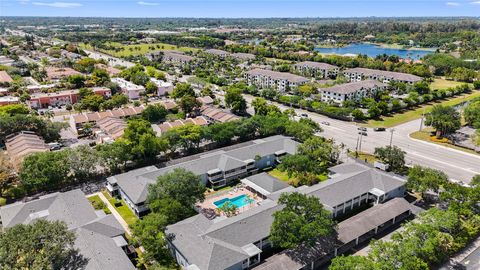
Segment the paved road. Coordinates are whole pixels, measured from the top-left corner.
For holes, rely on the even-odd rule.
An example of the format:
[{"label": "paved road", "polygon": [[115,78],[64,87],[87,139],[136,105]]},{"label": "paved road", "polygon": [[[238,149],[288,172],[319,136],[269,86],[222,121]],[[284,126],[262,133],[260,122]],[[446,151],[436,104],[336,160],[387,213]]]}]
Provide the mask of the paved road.
[{"label": "paved road", "polygon": [[[373,153],[375,148],[389,145],[392,137],[392,144],[402,148],[406,153],[407,165],[414,165],[416,164],[444,171],[454,181],[461,181],[468,183],[474,175],[480,174],[480,156],[468,153],[438,145],[409,138],[409,134],[419,129],[420,125],[419,119],[394,127],[393,137],[390,129],[384,132],[375,132],[370,128],[367,132],[368,136],[362,136],[361,145],[361,151]],[[323,130],[322,135],[328,138],[331,138],[340,143],[344,143],[350,150],[355,151],[359,137],[357,129],[359,127],[354,123],[332,119],[322,115],[305,111],[307,110],[296,109],[297,115],[305,113],[313,120],[319,123],[327,121],[331,124],[329,126],[321,124]],[[255,97],[249,95],[244,95],[249,105]],[[289,107],[275,103],[282,110]],[[248,108],[248,112],[253,113],[252,108]]]},{"label": "paved road", "polygon": [[102,59],[106,60],[109,64],[111,66],[117,66],[115,65],[123,66],[127,68],[135,66],[135,64],[131,62],[105,54],[88,50],[84,50],[87,54],[90,57],[94,59]]}]

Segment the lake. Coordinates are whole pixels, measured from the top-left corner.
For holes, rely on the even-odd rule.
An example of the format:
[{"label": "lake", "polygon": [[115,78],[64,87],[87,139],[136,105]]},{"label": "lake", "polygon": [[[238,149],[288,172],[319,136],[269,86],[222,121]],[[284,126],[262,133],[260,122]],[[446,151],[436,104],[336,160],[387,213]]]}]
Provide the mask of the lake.
[{"label": "lake", "polygon": [[315,48],[315,50],[321,53],[342,55],[347,54],[361,54],[366,55],[370,57],[375,57],[378,55],[386,54],[389,55],[395,55],[401,58],[408,58],[416,60],[419,59],[428,54],[434,52],[434,48],[432,51],[413,49],[406,49],[384,48],[377,45],[365,43],[355,43],[344,47],[326,48]]}]

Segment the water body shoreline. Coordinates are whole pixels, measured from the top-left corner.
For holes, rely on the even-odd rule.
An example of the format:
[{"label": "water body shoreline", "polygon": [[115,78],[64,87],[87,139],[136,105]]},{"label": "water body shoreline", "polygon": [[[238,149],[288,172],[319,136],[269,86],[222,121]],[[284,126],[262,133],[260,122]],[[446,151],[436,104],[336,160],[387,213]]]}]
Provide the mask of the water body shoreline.
[{"label": "water body shoreline", "polygon": [[364,54],[370,57],[375,57],[382,54],[393,55],[399,56],[400,58],[417,60],[428,54],[435,52],[435,48],[430,49],[426,48],[396,48],[393,46],[386,44],[364,43],[353,43],[348,45],[340,47],[333,47],[329,48],[323,47],[316,47],[314,50],[323,54],[330,54],[352,56],[362,54]]}]

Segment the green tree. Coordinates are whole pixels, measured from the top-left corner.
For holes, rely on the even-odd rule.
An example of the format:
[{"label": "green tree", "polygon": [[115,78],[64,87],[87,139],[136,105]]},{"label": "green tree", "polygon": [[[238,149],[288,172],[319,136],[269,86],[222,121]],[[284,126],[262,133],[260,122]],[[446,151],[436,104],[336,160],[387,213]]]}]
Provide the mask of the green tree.
[{"label": "green tree", "polygon": [[134,237],[134,241],[141,245],[145,250],[144,255],[144,260],[149,261],[155,260],[163,265],[165,261],[169,262],[168,258],[170,254],[167,248],[167,242],[165,236],[163,232],[168,224],[168,220],[164,215],[156,213],[151,213],[140,220],[136,222],[131,226]]},{"label": "green tree", "polygon": [[123,137],[125,140],[126,144],[130,147],[132,155],[136,157],[141,157],[145,162],[149,158],[155,158],[155,156],[166,149],[166,145],[165,141],[157,137],[151,126],[149,122],[143,119],[133,119],[128,122],[127,127],[124,132]]},{"label": "green tree", "polygon": [[168,113],[164,106],[157,104],[155,105],[148,105],[142,113],[142,118],[152,123],[153,123],[165,120],[165,118]]},{"label": "green tree", "polygon": [[78,250],[74,248],[75,236],[74,232],[69,230],[65,223],[57,221],[55,222],[39,219],[35,223],[26,225],[20,224],[7,229],[2,233],[0,233],[0,263],[3,269],[85,269],[88,260],[79,254]]},{"label": "green tree", "polygon": [[441,105],[436,105],[432,108],[431,112],[426,115],[425,124],[433,127],[436,129],[437,137],[441,137],[445,135],[453,132],[459,129],[461,125],[461,118],[459,113],[454,107],[450,107]]},{"label": "green tree", "polygon": [[268,113],[268,105],[265,99],[263,98],[256,98],[252,101],[252,105],[254,109],[256,115],[267,115]]},{"label": "green tree", "polygon": [[448,182],[448,176],[441,171],[429,168],[419,166],[415,166],[409,169],[407,181],[407,188],[422,193],[423,198],[424,193],[428,191],[438,192],[440,188]]},{"label": "green tree", "polygon": [[228,201],[224,203],[219,209],[225,216],[230,217],[231,217],[237,214],[238,209],[239,208],[232,203],[233,202]]},{"label": "green tree", "polygon": [[191,113],[194,109],[195,108],[197,108],[201,106],[201,104],[199,101],[198,102],[194,96],[186,95],[184,96],[182,96],[179,102],[179,105],[183,112],[184,112],[187,114]]},{"label": "green tree", "polygon": [[152,81],[148,81],[145,86],[145,90],[147,94],[156,94],[158,90],[158,89],[157,85],[153,82]]},{"label": "green tree", "polygon": [[236,114],[242,115],[245,114],[247,108],[247,104],[245,100],[242,95],[242,91],[240,89],[236,88],[231,88],[226,91],[225,98],[225,102],[227,107],[231,108],[232,112]]},{"label": "green tree", "polygon": [[125,167],[127,162],[133,159],[129,145],[123,140],[117,140],[110,144],[101,144],[97,146],[98,156],[99,154],[101,164],[108,168],[110,173],[118,173],[121,169]]},{"label": "green tree", "polygon": [[101,97],[103,96],[92,94],[94,95],[89,95],[85,97],[81,100],[81,107],[84,109],[94,111],[99,111],[101,106],[104,101],[104,97]]},{"label": "green tree", "polygon": [[357,108],[352,111],[352,118],[353,116],[355,120],[360,121],[364,120],[365,119],[365,115],[364,114],[361,110]]},{"label": "green tree", "polygon": [[232,140],[235,136],[237,132],[238,123],[234,122],[227,122],[223,123],[216,123],[203,127],[203,135],[205,139],[215,142],[220,146],[222,146],[230,144]]},{"label": "green tree", "polygon": [[386,146],[384,147],[379,147],[375,148],[375,152],[374,153],[376,158],[377,158],[383,163],[389,165],[389,169],[397,173],[400,173],[404,171],[405,167],[405,152],[398,147],[396,146]]},{"label": "green tree", "polygon": [[464,114],[465,122],[469,125],[474,127],[478,129],[480,129],[480,100],[478,101],[472,102],[467,105],[464,110]]},{"label": "green tree", "polygon": [[100,165],[99,160],[99,156],[97,151],[87,145],[82,145],[72,149],[66,150],[68,155],[68,159],[67,161],[72,173],[72,177],[77,181],[86,181],[90,179],[97,174],[97,166]]},{"label": "green tree", "polygon": [[380,268],[375,265],[375,263],[364,256],[338,256],[334,258],[333,258],[331,262],[331,264],[328,269],[331,270],[375,270]]},{"label": "green tree", "polygon": [[187,151],[191,151],[198,148],[198,146],[202,139],[202,130],[200,126],[192,124],[188,124],[181,126],[172,128],[165,133],[166,138],[167,138],[170,149],[175,149],[180,146]]},{"label": "green tree", "polygon": [[77,74],[73,74],[75,75],[70,75],[67,79],[68,83],[70,83],[73,87],[74,88],[80,88],[84,86],[85,82],[85,78],[83,75]]},{"label": "green tree", "polygon": [[210,86],[206,85],[208,86],[203,87],[200,94],[202,95],[200,96],[210,96],[211,98],[215,98],[215,95],[212,90]]},{"label": "green tree", "polygon": [[94,69],[91,75],[90,79],[93,84],[97,86],[102,86],[107,85],[110,81],[110,77],[107,71],[102,69]]},{"label": "green tree", "polygon": [[329,211],[325,210],[322,205],[316,197],[295,192],[290,194],[285,193],[281,194],[278,202],[284,206],[284,208],[274,213],[274,220],[271,227],[270,240],[273,246],[284,248],[293,248],[303,243],[313,245],[318,238],[331,235],[335,230],[335,223],[332,219]]},{"label": "green tree", "polygon": [[374,103],[372,103],[368,108],[368,113],[370,118],[378,118],[381,114],[382,112],[378,106]]},{"label": "green tree", "polygon": [[70,171],[70,166],[68,160],[68,151],[57,151],[55,152],[41,152],[28,155],[22,162],[20,173],[21,182],[28,191],[39,191],[48,190],[64,186],[69,180],[68,174]]},{"label": "green tree", "polygon": [[195,93],[191,85],[187,83],[180,83],[176,84],[171,96],[176,99],[178,98],[182,98],[184,96],[190,96],[195,97]]}]

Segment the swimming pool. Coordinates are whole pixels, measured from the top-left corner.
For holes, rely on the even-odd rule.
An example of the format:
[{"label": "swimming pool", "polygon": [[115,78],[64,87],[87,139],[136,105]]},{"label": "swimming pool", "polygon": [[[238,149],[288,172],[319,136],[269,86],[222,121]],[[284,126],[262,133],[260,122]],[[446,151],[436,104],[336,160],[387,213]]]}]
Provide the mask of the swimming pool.
[{"label": "swimming pool", "polygon": [[241,195],[233,198],[224,198],[220,200],[214,202],[214,205],[220,208],[228,201],[230,202],[238,208],[248,205],[253,202],[253,198],[252,200],[248,195],[244,194]]}]

